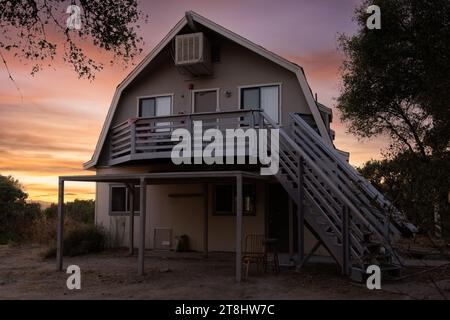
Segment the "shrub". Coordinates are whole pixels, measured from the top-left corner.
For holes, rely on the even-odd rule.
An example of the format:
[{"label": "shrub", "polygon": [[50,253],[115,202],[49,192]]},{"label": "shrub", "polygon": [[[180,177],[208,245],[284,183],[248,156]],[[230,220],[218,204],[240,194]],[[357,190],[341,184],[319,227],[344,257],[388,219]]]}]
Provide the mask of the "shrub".
[{"label": "shrub", "polygon": [[[48,217],[42,214],[40,217],[34,220],[32,224],[25,232],[27,236],[28,240],[34,243],[49,245],[56,243],[57,231],[57,217]],[[79,223],[75,221],[70,217],[65,217],[64,222],[64,233],[68,234],[74,230],[79,229],[83,224]]]},{"label": "shrub", "polygon": [[[82,200],[76,199],[72,202],[65,203],[65,217],[71,217],[74,221],[82,223],[90,224],[94,224],[95,210],[95,200]],[[57,218],[57,204],[51,204],[51,206],[43,210],[43,214],[48,218]]]},{"label": "shrub", "polygon": [[[102,228],[91,225],[79,225],[78,227],[72,230],[67,232],[64,238],[63,243],[63,255],[68,256],[74,256],[92,253],[101,251],[105,249],[106,240],[106,236],[104,231]],[[46,258],[56,257],[56,248],[54,244],[50,245],[52,246],[42,255]]]},{"label": "shrub", "polygon": [[0,175],[0,244],[15,242],[26,240],[26,233],[25,231],[40,214],[41,209],[39,204],[26,202],[28,195],[22,190],[23,188],[19,181],[10,176],[4,176]]}]

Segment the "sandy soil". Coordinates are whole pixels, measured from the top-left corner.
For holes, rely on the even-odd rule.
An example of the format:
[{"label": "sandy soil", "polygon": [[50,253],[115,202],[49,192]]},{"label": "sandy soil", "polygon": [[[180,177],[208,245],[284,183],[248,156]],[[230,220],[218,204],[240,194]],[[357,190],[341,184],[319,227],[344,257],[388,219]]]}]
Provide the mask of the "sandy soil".
[{"label": "sandy soil", "polygon": [[[239,284],[234,282],[234,263],[231,255],[225,254],[212,254],[210,258],[204,259],[198,254],[187,254],[148,252],[146,256],[146,276],[140,277],[136,273],[137,256],[130,257],[125,250],[111,251],[98,254],[69,258],[65,258],[64,265],[75,264],[80,265],[82,276],[82,290],[68,290],[66,286],[67,273],[55,271],[55,259],[45,260],[40,257],[43,247],[29,245],[20,247],[0,246],[0,299],[376,299],[443,298],[432,283],[420,280],[396,282],[383,284],[383,290],[370,291],[363,285],[350,282],[347,278],[341,276],[335,265],[310,265],[300,272],[285,271],[278,275],[273,274],[251,275],[248,281]],[[450,274],[446,271],[438,282],[442,292],[450,297]]]}]

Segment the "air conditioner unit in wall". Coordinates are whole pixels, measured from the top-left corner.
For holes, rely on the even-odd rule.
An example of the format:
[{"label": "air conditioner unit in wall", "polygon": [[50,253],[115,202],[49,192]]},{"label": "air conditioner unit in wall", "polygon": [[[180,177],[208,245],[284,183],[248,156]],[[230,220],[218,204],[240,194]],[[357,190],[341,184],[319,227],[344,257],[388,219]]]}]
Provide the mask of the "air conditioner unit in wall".
[{"label": "air conditioner unit in wall", "polygon": [[212,74],[211,51],[207,40],[203,33],[199,32],[200,33],[194,33],[175,36],[175,66],[182,70],[195,76],[208,75]]}]

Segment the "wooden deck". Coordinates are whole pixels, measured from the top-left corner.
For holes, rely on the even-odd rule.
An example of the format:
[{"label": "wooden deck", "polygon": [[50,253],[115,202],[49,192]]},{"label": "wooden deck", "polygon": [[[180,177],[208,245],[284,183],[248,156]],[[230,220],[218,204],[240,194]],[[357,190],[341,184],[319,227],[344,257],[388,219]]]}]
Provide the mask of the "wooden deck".
[{"label": "wooden deck", "polygon": [[[224,133],[226,129],[234,129],[242,127],[249,128],[256,127],[261,119],[259,110],[240,110],[236,111],[232,111],[178,115],[131,119],[116,126],[111,129],[109,135],[110,140],[109,147],[109,160],[108,165],[113,165],[133,160],[160,159],[170,159],[172,149],[179,141],[172,141],[172,133],[177,129],[186,129],[193,134],[194,124],[197,121],[201,121],[203,131],[214,128],[219,130]],[[200,137],[193,137],[193,142]]]}]

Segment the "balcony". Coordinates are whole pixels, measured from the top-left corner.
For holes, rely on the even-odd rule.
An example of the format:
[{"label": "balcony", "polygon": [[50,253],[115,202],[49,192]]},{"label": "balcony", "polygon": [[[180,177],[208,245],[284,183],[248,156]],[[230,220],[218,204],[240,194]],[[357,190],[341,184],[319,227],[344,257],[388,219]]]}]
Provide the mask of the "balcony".
[{"label": "balcony", "polygon": [[203,132],[208,129],[214,128],[219,130],[225,135],[225,129],[234,129],[242,127],[249,128],[253,128],[259,125],[259,121],[263,121],[259,110],[238,110],[234,111],[189,114],[183,115],[162,116],[156,117],[131,119],[116,126],[111,129],[109,135],[109,150],[110,154],[108,164],[113,165],[135,160],[160,159],[169,159],[171,156],[172,148],[180,141],[172,141],[172,132],[177,129],[183,128],[192,133],[195,121],[202,121]]}]

